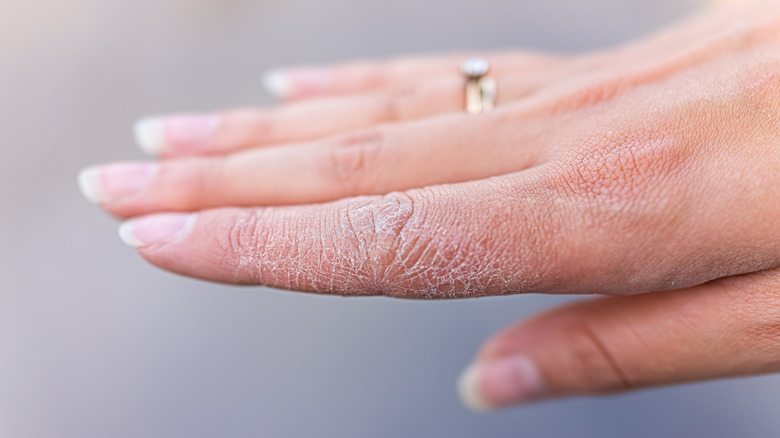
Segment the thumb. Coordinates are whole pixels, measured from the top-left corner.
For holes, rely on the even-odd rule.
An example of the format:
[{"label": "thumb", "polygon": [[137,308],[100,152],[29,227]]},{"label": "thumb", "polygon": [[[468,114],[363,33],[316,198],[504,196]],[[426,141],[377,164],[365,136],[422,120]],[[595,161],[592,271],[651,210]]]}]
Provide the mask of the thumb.
[{"label": "thumb", "polygon": [[636,296],[603,298],[569,305],[510,328],[493,337],[482,348],[475,361],[461,376],[458,389],[465,404],[477,410],[485,410],[545,399],[569,396],[607,394],[654,386],[780,371],[780,269],[725,279],[688,289]]}]

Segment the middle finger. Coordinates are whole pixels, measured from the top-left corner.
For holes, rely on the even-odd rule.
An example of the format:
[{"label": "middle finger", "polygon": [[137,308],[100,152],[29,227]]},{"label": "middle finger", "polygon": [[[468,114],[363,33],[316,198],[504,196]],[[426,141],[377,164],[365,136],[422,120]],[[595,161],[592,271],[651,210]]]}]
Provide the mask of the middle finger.
[{"label": "middle finger", "polygon": [[504,110],[481,117],[459,114],[400,124],[384,125],[314,142],[256,149],[224,156],[183,158],[151,163],[124,163],[90,169],[82,175],[82,185],[91,198],[115,215],[126,217],[162,211],[188,211],[227,206],[247,206],[316,203],[357,195],[379,194],[425,186],[466,181],[515,172],[541,163],[550,157],[553,148],[545,146],[555,143],[551,133],[558,131],[550,118],[519,117]]}]

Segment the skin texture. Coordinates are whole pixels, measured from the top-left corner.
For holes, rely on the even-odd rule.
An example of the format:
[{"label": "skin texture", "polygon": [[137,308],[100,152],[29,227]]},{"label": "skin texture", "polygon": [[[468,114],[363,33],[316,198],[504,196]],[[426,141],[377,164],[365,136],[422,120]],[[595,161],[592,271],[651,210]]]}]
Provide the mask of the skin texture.
[{"label": "skin texture", "polygon": [[556,293],[613,295],[560,308],[502,332],[487,342],[460,384],[465,401],[476,408],[493,408],[553,397],[609,393],[650,386],[780,371],[780,46],[780,2],[759,1],[713,9],[654,36],[602,52],[568,57],[524,52],[487,54],[500,88],[497,111],[477,116],[463,114],[463,80],[455,69],[465,54],[348,64],[334,67],[282,71],[286,103],[279,108],[233,110],[206,116],[181,115],[158,118],[144,129],[158,136],[145,146],[161,157],[155,164],[123,163],[93,169],[82,175],[82,187],[110,213],[133,220],[122,225],[122,234],[150,263],[170,271],[206,280],[341,295],[380,295],[417,299],[465,298],[518,293]]}]

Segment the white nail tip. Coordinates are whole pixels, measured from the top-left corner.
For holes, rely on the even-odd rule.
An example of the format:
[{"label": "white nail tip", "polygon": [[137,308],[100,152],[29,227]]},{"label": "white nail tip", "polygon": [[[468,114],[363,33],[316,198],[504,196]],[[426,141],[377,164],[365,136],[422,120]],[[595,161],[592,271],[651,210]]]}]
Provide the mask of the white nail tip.
[{"label": "white nail tip", "polygon": [[136,248],[143,246],[143,242],[136,238],[133,232],[133,225],[132,221],[127,221],[120,225],[118,232],[121,240],[127,245],[131,247]]},{"label": "white nail tip", "polygon": [[167,142],[164,123],[161,119],[155,118],[147,118],[137,121],[134,127],[134,135],[136,142],[142,151],[151,156],[157,156],[167,146]]},{"label": "white nail tip", "polygon": [[291,85],[286,74],[278,70],[276,71],[271,71],[265,74],[262,81],[264,87],[268,93],[277,98],[286,98],[291,92]]},{"label": "white nail tip", "polygon": [[471,410],[479,412],[485,412],[492,409],[490,405],[483,398],[478,387],[478,371],[476,367],[471,366],[462,373],[458,380],[458,393],[463,404]]},{"label": "white nail tip", "polygon": [[105,198],[100,187],[98,168],[88,168],[81,171],[78,176],[78,183],[81,193],[87,200],[96,205],[101,203]]}]

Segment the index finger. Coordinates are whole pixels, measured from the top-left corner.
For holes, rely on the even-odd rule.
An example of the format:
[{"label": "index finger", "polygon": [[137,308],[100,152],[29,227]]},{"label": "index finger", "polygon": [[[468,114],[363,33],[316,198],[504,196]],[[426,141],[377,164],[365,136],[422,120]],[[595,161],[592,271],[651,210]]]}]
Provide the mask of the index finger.
[{"label": "index finger", "polygon": [[[710,280],[711,271],[680,273],[678,252],[691,246],[672,237],[652,253],[638,250],[647,240],[640,232],[620,233],[621,226],[642,229],[635,216],[629,225],[596,220],[586,204],[575,202],[539,168],[507,177],[373,197],[354,198],[327,204],[277,208],[211,210],[192,215],[155,215],[128,222],[121,228],[124,241],[138,247],[143,257],[163,269],[203,279],[228,283],[263,285],[294,290],[343,295],[384,295],[407,298],[457,298],[516,293],[635,293],[698,284]],[[704,242],[701,258],[716,258],[725,255]]]}]

